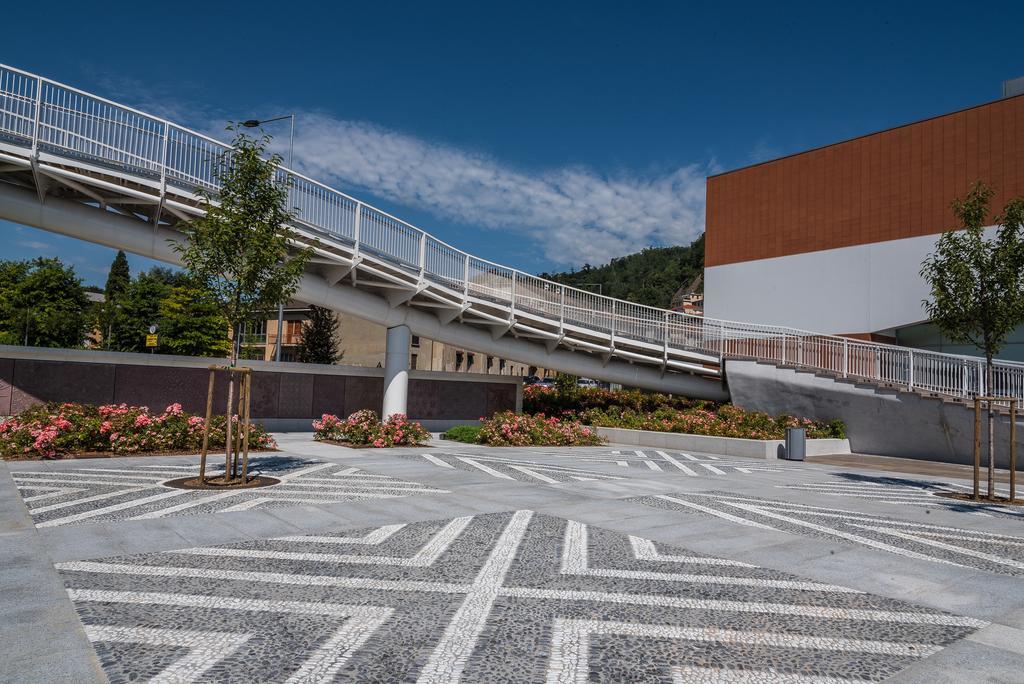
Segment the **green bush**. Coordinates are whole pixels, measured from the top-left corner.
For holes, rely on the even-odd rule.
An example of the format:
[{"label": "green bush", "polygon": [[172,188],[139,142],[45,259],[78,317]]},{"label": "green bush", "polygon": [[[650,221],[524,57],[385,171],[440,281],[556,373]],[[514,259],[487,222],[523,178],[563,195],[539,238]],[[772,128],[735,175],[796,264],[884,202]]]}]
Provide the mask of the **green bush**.
[{"label": "green bush", "polygon": [[480,426],[464,425],[452,427],[441,435],[444,439],[472,444],[477,443],[479,434],[482,428]]}]

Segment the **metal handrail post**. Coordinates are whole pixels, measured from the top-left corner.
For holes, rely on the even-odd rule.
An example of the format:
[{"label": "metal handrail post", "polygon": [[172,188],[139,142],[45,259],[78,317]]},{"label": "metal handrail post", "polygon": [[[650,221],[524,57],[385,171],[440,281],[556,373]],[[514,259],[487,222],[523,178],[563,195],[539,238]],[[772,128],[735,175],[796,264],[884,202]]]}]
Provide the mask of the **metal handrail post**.
[{"label": "metal handrail post", "polygon": [[972,494],[975,501],[979,500],[980,496],[980,472],[981,450],[981,396],[976,396],[974,402],[974,420],[973,469],[973,487]]},{"label": "metal handrail post", "polygon": [[353,234],[354,246],[353,257],[359,256],[361,235],[361,227],[362,203],[356,201],[355,206],[355,213],[353,225]]},{"label": "metal handrail post", "polygon": [[1010,399],[1010,423],[1009,466],[1010,470],[1009,477],[1009,500],[1011,504],[1015,502],[1016,490],[1016,426],[1018,401],[1015,399]]},{"label": "metal handrail post", "polygon": [[560,285],[560,295],[559,318],[559,335],[560,339],[564,335],[565,313],[565,289],[564,285]]},{"label": "metal handrail post", "polygon": [[426,268],[426,240],[427,234],[424,232],[420,234],[419,255],[418,257],[419,261],[419,276],[421,281],[423,280]]},{"label": "metal handrail post", "polygon": [[908,350],[908,389],[913,390],[915,381],[914,374],[914,359],[913,350]]},{"label": "metal handrail post", "polygon": [[34,103],[32,143],[31,152],[33,158],[37,157],[38,151],[39,132],[41,113],[41,98],[43,86],[43,81],[41,77],[36,77],[36,90]]},{"label": "metal handrail post", "polygon": [[510,307],[509,311],[510,317],[509,315],[510,320],[515,319],[515,310],[516,288],[517,275],[515,271],[511,271]]}]

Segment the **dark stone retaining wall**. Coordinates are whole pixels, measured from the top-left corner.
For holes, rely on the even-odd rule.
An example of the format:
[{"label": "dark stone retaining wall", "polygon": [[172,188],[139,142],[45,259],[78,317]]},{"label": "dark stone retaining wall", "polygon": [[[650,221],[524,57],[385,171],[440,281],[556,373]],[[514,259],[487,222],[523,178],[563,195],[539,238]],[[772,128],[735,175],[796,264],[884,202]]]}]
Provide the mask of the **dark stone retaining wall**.
[{"label": "dark stone retaining wall", "polygon": [[[205,410],[209,364],[223,361],[190,357],[0,346],[0,416],[15,414],[37,402],[62,401],[98,404],[123,403],[148,406],[155,411],[177,401],[187,411],[202,414]],[[311,419],[330,412],[344,417],[359,409],[381,410],[383,395],[383,369],[253,361],[244,363],[254,369],[252,388],[252,412],[255,419]],[[517,377],[414,371],[410,373],[409,410],[411,419],[427,421],[468,422],[501,410],[521,409],[521,381]],[[223,411],[227,392],[226,374],[219,373],[215,387],[215,411]]]}]

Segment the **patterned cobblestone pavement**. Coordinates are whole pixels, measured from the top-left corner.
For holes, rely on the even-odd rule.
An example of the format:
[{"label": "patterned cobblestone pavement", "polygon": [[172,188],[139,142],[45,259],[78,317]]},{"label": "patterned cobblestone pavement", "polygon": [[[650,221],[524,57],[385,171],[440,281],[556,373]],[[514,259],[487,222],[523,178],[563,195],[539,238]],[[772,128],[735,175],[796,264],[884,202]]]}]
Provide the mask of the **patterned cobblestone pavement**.
[{"label": "patterned cobblestone pavement", "polygon": [[[980,503],[966,503],[938,496],[936,494],[954,492],[962,493],[973,490],[970,485],[909,479],[902,477],[867,475],[852,473],[841,473],[833,480],[785,485],[775,485],[779,488],[867,500],[896,505],[934,508],[941,507],[954,511],[965,512],[981,516],[998,515],[1024,519],[1024,510],[1012,507]],[[999,495],[1008,496],[1008,488],[1000,486],[995,489]],[[986,484],[982,483],[981,488],[984,493]]]},{"label": "patterned cobblestone pavement", "polygon": [[477,474],[485,474],[493,478],[507,480],[514,480],[536,484],[556,484],[564,482],[606,480],[618,480],[620,477],[603,472],[560,465],[553,465],[537,460],[522,458],[511,458],[477,453],[467,454],[433,452],[420,454],[396,453],[399,457],[427,463],[442,468],[463,470]]},{"label": "patterned cobblestone pavement", "polygon": [[[264,488],[225,492],[174,489],[164,486],[165,481],[198,474],[198,465],[165,465],[99,466],[60,470],[22,470],[12,473],[15,484],[38,528],[126,519],[145,519],[316,503],[333,503],[372,498],[390,498],[429,494],[446,494],[445,490],[336,464],[305,459],[276,456],[252,459],[251,471],[281,479],[281,484]],[[224,473],[222,467],[213,469],[212,474]]]},{"label": "patterned cobblestone pavement", "polygon": [[58,564],[67,589],[110,682],[150,681],[567,682],[787,682],[800,683],[879,681],[985,626],[985,622],[726,559],[712,557],[574,521],[523,510],[412,523]]},{"label": "patterned cobblestone pavement", "polygon": [[916,523],[855,511],[838,509],[718,492],[702,492],[640,497],[636,501],[657,508],[714,517],[750,528],[777,530],[849,543],[909,558],[1009,575],[1024,575],[1024,537],[993,533],[933,524]]},{"label": "patterned cobblestone pavement", "polygon": [[[745,458],[730,458],[704,454],[692,454],[684,452],[665,450],[613,450],[606,454],[589,454],[576,459],[581,461],[611,464],[626,468],[637,468],[660,472],[664,471],[694,477],[713,475],[751,474],[761,472],[780,472],[784,469],[767,461]],[[561,453],[560,457],[575,458],[572,454]]]}]

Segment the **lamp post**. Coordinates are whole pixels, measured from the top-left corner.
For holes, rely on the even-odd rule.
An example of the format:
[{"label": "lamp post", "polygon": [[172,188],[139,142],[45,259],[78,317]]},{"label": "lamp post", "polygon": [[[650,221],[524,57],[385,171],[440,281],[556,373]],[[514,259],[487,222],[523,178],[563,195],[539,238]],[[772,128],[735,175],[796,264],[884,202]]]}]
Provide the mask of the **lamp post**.
[{"label": "lamp post", "polygon": [[[293,170],[293,157],[295,118],[295,114],[289,114],[263,120],[251,119],[242,122],[242,126],[249,128],[255,128],[264,124],[289,119],[290,121],[290,130],[288,160],[288,169]],[[283,340],[283,303],[279,303],[278,307],[277,324],[277,341],[274,360],[280,363]]]}]

